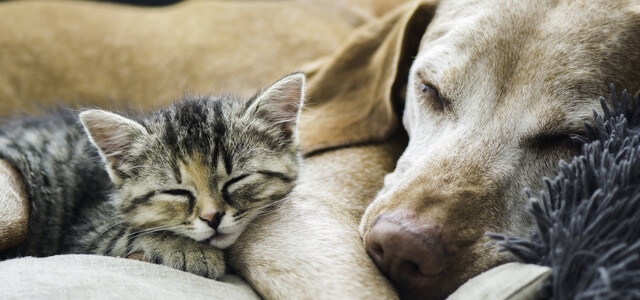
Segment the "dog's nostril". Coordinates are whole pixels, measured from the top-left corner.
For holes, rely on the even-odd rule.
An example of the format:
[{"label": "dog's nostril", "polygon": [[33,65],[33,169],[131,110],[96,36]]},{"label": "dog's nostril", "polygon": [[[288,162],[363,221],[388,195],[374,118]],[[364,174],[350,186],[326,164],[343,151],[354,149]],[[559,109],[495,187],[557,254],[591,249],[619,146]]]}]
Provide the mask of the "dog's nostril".
[{"label": "dog's nostril", "polygon": [[376,264],[384,270],[381,266],[384,264],[384,250],[381,244],[378,243],[373,240],[369,239],[371,242],[366,245],[366,250],[368,254]]},{"label": "dog's nostril", "polygon": [[404,261],[399,264],[399,271],[409,276],[413,277],[418,276],[422,276],[422,271],[421,273],[420,268],[416,263],[409,261]]},{"label": "dog's nostril", "polygon": [[373,254],[381,258],[384,256],[384,250],[380,244],[374,243],[371,248],[372,255]]}]

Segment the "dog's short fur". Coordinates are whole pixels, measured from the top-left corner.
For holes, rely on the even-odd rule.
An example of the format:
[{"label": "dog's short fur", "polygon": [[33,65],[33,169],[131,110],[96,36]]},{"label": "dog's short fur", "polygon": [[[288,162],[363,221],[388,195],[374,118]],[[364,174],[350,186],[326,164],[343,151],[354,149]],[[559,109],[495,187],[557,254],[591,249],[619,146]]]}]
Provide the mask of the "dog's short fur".
[{"label": "dog's short fur", "polygon": [[[360,229],[368,251],[403,294],[441,298],[471,277],[510,258],[487,247],[486,232],[500,232],[523,236],[531,229],[531,221],[525,210],[524,187],[540,190],[543,176],[553,175],[559,160],[568,159],[580,149],[570,140],[570,135],[580,133],[599,105],[598,96],[606,95],[610,83],[635,91],[640,87],[640,3],[636,1],[551,0],[503,1],[440,1],[438,9],[424,36],[417,56],[410,71],[403,122],[411,139],[394,171],[385,178],[384,186],[363,217]],[[405,231],[418,237],[426,254],[414,254],[419,261],[412,263],[410,255],[385,244],[385,240],[397,238],[395,231]],[[420,270],[402,270],[407,261]]]}]

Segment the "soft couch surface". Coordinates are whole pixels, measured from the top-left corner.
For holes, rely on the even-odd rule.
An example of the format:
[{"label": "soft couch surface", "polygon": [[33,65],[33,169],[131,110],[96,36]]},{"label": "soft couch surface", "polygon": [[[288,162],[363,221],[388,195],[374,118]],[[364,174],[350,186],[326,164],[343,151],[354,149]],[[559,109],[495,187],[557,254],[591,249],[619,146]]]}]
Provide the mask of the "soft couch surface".
[{"label": "soft couch surface", "polygon": [[221,282],[205,278],[159,265],[128,259],[89,255],[60,255],[43,258],[30,258],[14,259],[0,262],[0,298],[5,299],[260,299],[246,283],[236,276],[226,275]]}]

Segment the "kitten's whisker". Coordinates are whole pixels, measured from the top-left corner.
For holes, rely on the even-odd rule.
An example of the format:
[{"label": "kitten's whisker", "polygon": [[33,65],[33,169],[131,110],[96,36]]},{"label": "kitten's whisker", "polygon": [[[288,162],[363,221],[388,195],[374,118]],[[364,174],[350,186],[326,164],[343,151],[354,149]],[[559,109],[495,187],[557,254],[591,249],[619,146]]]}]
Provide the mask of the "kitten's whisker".
[{"label": "kitten's whisker", "polygon": [[144,229],[129,233],[127,237],[128,241],[140,235],[152,233],[156,232],[165,231],[172,228],[176,228],[175,227],[174,225],[164,225],[160,226]]},{"label": "kitten's whisker", "polygon": [[249,208],[244,211],[240,214],[234,215],[234,220],[238,221],[244,218],[249,217],[249,219],[253,219],[268,211],[271,208],[278,205],[282,202],[286,201],[288,197],[284,197],[282,198],[263,205]]},{"label": "kitten's whisker", "polygon": [[171,225],[160,225],[162,226],[158,226],[150,228],[139,230],[131,233],[132,235],[135,234],[141,234],[153,232],[161,231],[169,229],[175,226]]},{"label": "kitten's whisker", "polygon": [[125,221],[118,221],[120,222],[116,222],[106,228],[102,231],[98,237],[98,238],[105,233],[116,226],[117,226],[123,223]]},{"label": "kitten's whisker", "polygon": [[118,221],[120,222],[116,222],[110,225],[99,233],[97,237],[93,239],[92,246],[95,245],[95,241],[99,241],[104,234],[109,231],[115,227],[124,223],[124,221]]},{"label": "kitten's whisker", "polygon": [[288,200],[290,200],[286,196],[282,198],[271,202],[261,206],[252,209],[256,209],[261,211],[261,212],[266,210],[274,206],[276,206]]}]

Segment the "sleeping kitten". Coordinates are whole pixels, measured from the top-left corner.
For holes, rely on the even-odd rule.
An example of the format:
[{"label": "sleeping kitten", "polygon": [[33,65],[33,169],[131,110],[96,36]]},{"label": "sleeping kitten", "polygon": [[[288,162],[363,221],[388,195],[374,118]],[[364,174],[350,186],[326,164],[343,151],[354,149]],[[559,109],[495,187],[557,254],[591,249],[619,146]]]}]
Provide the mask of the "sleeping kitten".
[{"label": "sleeping kitten", "polygon": [[249,222],[290,192],[296,181],[300,162],[296,127],[303,96],[304,75],[297,73],[285,77],[248,101],[212,97],[190,98],[138,119],[132,119],[102,110],[87,110],[77,115],[63,112],[41,117],[20,119],[0,127],[0,158],[9,162],[22,174],[31,204],[29,232],[22,246],[1,252],[3,258],[25,255],[44,256],[66,253],[86,253],[125,257],[140,252],[151,261],[211,278],[219,278],[225,271],[222,249],[233,244]]}]

